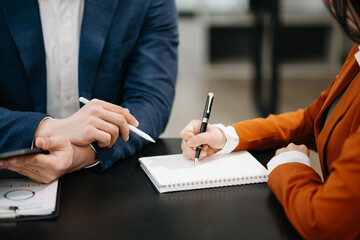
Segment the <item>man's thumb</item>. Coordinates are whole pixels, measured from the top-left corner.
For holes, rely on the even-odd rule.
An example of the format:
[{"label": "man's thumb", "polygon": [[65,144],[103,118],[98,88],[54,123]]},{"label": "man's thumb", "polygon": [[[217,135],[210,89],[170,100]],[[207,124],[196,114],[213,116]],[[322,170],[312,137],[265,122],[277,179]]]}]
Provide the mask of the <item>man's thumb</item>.
[{"label": "man's thumb", "polygon": [[65,137],[63,137],[57,136],[59,137],[54,137],[46,138],[38,137],[36,140],[36,146],[44,150],[52,150],[60,148],[63,146],[66,140]]}]

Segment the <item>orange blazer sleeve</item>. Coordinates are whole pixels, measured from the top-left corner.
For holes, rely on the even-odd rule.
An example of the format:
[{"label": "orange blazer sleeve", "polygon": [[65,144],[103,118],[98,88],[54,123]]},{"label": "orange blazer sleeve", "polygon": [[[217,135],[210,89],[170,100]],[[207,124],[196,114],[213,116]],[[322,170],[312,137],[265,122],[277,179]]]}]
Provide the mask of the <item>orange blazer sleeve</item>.
[{"label": "orange blazer sleeve", "polygon": [[311,168],[302,164],[296,163],[290,163],[281,165],[274,169],[269,176],[268,184],[284,208],[286,214],[291,222],[301,235],[307,239],[356,239],[359,237],[360,223],[360,190],[359,186],[360,180],[360,127],[358,131],[350,136],[343,145],[341,153],[332,166],[331,173],[323,184],[318,174]]},{"label": "orange blazer sleeve", "polygon": [[329,90],[322,92],[319,98],[315,101],[306,109],[300,109],[295,112],[286,113],[278,115],[270,115],[266,119],[262,118],[258,118],[256,119],[243,121],[232,125],[235,129],[239,137],[239,144],[236,148],[235,151],[252,149],[259,150],[285,146],[291,142],[298,144],[304,144],[309,148],[316,150],[316,146],[314,136],[314,122],[327,97]]},{"label": "orange blazer sleeve", "polygon": [[[235,150],[274,148],[284,146],[291,142],[298,144],[303,144],[318,151],[321,164],[324,172],[325,183],[311,167],[298,163],[289,163],[281,165],[274,169],[269,176],[268,185],[284,208],[288,218],[301,235],[307,239],[360,239],[360,94],[360,83],[359,66],[354,57],[354,53],[358,51],[358,45],[355,45],[338,76],[333,81],[329,89],[323,92],[308,108],[289,113],[277,115],[270,115],[267,119],[260,118],[233,124],[239,137],[239,144]],[[324,124],[327,113],[327,108],[345,86],[349,86],[326,124]]]}]

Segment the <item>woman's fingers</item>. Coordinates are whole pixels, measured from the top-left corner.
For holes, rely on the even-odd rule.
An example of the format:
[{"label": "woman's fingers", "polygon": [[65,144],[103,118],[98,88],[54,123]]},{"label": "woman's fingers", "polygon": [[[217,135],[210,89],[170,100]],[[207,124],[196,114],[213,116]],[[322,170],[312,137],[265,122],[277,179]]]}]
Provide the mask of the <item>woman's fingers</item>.
[{"label": "woman's fingers", "polygon": [[200,132],[201,122],[200,120],[192,120],[180,133],[180,137],[183,139],[182,144],[183,155],[188,158],[194,159],[195,155],[196,148],[202,145],[202,150],[201,150],[199,159],[203,159],[204,157],[212,155],[221,149],[225,145],[226,141],[225,135],[221,130],[214,126],[208,123],[207,131],[203,133],[198,133]]},{"label": "woman's fingers", "polygon": [[193,137],[200,132],[201,122],[200,120],[193,120],[183,128],[183,129],[180,133],[180,137],[186,141]]},{"label": "woman's fingers", "polygon": [[[185,140],[182,140],[181,148],[183,152],[183,155],[187,158],[192,159],[194,160],[196,152],[197,147],[190,147]],[[209,145],[203,145],[201,150],[199,158],[200,160],[204,158],[209,155],[213,154],[214,152],[207,146]]]},{"label": "woman's fingers", "polygon": [[276,151],[275,156],[276,156],[282,153],[290,151],[298,151],[303,153],[307,155],[308,157],[309,155],[309,150],[304,144],[300,145],[297,145],[293,143],[291,143],[286,146],[288,147],[285,147],[281,148]]}]

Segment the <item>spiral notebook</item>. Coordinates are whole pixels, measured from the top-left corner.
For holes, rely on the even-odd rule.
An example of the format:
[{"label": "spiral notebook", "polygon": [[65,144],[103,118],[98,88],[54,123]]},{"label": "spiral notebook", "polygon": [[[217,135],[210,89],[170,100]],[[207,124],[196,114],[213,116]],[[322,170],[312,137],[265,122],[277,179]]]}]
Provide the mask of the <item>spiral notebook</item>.
[{"label": "spiral notebook", "polygon": [[193,161],[186,158],[180,154],[147,157],[143,157],[139,159],[140,164],[143,169],[154,185],[160,193],[176,191],[190,190],[238,185],[267,182],[268,176],[268,170],[262,165],[247,151],[241,151],[223,155],[217,155],[208,157],[202,160],[195,167]]}]

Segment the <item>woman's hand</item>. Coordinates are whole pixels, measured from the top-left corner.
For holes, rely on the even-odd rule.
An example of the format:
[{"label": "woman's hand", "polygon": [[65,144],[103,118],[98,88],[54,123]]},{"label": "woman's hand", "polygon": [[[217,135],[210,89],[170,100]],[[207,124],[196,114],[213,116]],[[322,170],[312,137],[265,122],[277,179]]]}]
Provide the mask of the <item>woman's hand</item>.
[{"label": "woman's hand", "polygon": [[136,127],[139,125],[138,121],[131,115],[128,109],[103,101],[95,99],[93,99],[78,111],[66,119],[46,119],[40,124],[35,134],[34,138],[41,137],[49,137],[58,135],[62,135],[69,139],[74,144],[78,146],[86,146],[94,141],[98,141],[99,147],[112,147],[115,143],[120,133],[122,139],[126,142],[129,138],[129,129],[128,124],[132,125]]},{"label": "woman's hand", "polygon": [[289,143],[287,147],[281,148],[276,151],[275,156],[277,156],[281,154],[282,153],[290,151],[297,151],[301,152],[305,154],[309,157],[309,149],[304,145],[296,145],[293,143]]},{"label": "woman's hand", "polygon": [[223,132],[218,128],[210,124],[207,125],[207,129],[205,133],[200,133],[201,121],[199,120],[193,120],[181,131],[180,136],[182,138],[182,142],[181,146],[184,156],[191,159],[194,159],[196,150],[197,147],[203,144],[199,159],[203,159],[204,157],[209,156],[221,150],[224,146],[226,142],[226,138]]}]

